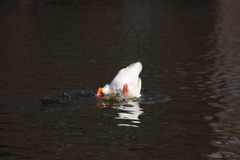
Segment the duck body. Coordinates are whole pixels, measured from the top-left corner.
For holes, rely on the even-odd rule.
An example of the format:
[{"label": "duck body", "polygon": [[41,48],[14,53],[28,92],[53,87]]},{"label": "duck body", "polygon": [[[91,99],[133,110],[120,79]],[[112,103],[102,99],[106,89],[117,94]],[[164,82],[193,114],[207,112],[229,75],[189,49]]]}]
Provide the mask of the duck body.
[{"label": "duck body", "polygon": [[105,95],[115,92],[116,90],[120,90],[120,94],[121,93],[127,98],[125,99],[130,99],[135,97],[138,98],[142,95],[140,94],[141,88],[141,79],[139,76],[142,70],[142,64],[139,62],[135,62],[137,63],[134,63],[125,68],[121,69],[115,77],[110,84],[106,84],[97,94],[97,96],[99,95],[98,93],[101,92]]}]

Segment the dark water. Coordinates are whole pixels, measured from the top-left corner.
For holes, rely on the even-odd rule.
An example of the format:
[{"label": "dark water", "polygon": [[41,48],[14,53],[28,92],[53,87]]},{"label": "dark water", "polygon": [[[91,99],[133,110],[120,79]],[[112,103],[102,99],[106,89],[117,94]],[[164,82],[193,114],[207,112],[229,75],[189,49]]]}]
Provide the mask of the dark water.
[{"label": "dark water", "polygon": [[[226,159],[231,160],[240,159],[240,29],[240,1],[236,0],[182,1],[173,0],[149,1],[111,1],[43,0],[39,1],[25,0],[1,0],[0,5],[0,53],[1,57],[0,70],[0,160],[25,159],[64,159],[68,160],[83,159],[149,159],[153,160],[164,159],[192,159],[196,160],[209,159]],[[142,103],[134,102],[117,106],[105,106],[99,105],[95,97],[78,97],[69,103],[50,105],[43,104],[41,99],[48,95],[55,96],[60,91],[96,91],[98,87],[110,82],[118,70],[136,61],[141,61],[143,65],[141,76],[144,88],[157,92],[160,96],[156,103]]]}]

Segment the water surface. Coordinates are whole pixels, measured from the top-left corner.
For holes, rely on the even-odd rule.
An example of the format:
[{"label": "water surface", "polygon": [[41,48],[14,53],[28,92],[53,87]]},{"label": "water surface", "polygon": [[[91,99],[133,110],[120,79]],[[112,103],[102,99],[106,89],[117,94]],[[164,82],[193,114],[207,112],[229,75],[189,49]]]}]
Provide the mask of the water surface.
[{"label": "water surface", "polygon": [[[140,1],[67,1],[63,0],[57,1],[50,0],[36,1],[27,0],[23,1],[12,1],[2,0],[0,10],[0,53],[1,57],[0,74],[0,159],[132,159],[200,159],[240,159],[239,147],[240,143],[239,131],[240,79],[240,41],[239,0],[197,1]],[[117,72],[122,68],[136,61],[141,61],[143,65],[141,76],[144,88],[154,91],[160,95],[160,100],[155,103],[149,101],[145,103],[137,102],[115,106],[100,106],[95,97],[78,97],[68,103],[60,103],[52,105],[44,104],[40,100],[48,95],[55,95],[60,91],[90,91],[94,93],[98,88],[110,82]]]}]

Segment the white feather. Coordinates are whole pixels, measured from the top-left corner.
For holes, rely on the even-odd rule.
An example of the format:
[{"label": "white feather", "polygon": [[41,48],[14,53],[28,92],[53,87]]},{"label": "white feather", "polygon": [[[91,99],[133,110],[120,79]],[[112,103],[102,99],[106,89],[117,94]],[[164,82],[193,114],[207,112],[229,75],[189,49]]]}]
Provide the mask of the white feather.
[{"label": "white feather", "polygon": [[142,70],[142,64],[139,62],[135,62],[137,63],[134,63],[125,68],[121,69],[115,77],[110,84],[106,84],[103,88],[103,92],[104,94],[108,94],[113,92],[117,90],[121,90],[122,92],[124,84],[128,84],[127,95],[128,98],[132,98],[135,97],[137,98],[141,96],[140,92],[141,90],[141,79],[139,76],[139,75]]}]

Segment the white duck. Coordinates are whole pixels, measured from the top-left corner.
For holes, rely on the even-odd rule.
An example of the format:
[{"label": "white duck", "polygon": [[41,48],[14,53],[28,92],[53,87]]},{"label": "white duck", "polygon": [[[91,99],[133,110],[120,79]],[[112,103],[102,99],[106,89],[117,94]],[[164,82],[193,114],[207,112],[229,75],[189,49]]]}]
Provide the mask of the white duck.
[{"label": "white duck", "polygon": [[141,96],[140,92],[141,90],[141,79],[139,76],[140,73],[142,69],[142,64],[139,62],[135,62],[137,63],[134,63],[125,68],[121,69],[115,77],[110,84],[106,84],[103,88],[99,88],[96,95],[99,98],[102,92],[105,95],[117,91],[115,90],[120,90],[122,94],[127,98],[125,99],[130,99],[135,97],[137,98]]}]

